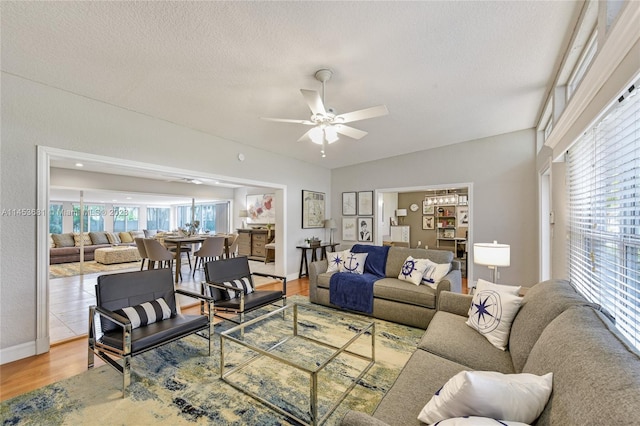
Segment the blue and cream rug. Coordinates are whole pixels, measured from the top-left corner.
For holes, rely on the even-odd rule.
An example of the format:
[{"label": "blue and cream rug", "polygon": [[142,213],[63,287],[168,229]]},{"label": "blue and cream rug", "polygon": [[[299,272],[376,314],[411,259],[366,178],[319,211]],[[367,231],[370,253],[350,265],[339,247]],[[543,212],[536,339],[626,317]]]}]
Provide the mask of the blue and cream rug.
[{"label": "blue and cream rug", "polygon": [[[194,335],[132,358],[132,381],[126,398],[122,398],[121,388],[122,376],[109,366],[104,365],[81,374],[1,403],[0,412],[4,425],[76,425],[99,424],[103,425],[200,424],[227,425],[282,425],[297,424],[291,418],[279,414],[222,381],[219,376],[219,339],[216,335],[212,356],[207,356],[207,341]],[[350,393],[324,424],[331,425],[338,424],[349,408],[371,413],[393,383],[414,350],[425,331],[384,321],[376,320],[376,363]],[[304,411],[305,404],[295,406],[295,402],[308,394],[309,387],[291,387],[291,378],[283,369],[266,366],[257,376],[248,376],[264,395],[269,395],[287,407],[291,400],[290,412]],[[309,323],[332,327],[327,336],[342,334],[352,328],[353,315],[332,310],[329,314],[319,313]],[[335,397],[330,380],[322,386],[329,392],[321,392],[321,399]],[[288,298],[289,303],[309,303],[307,298],[296,296]],[[350,361],[342,359],[340,369],[349,373]],[[272,320],[282,322],[282,316],[276,315]],[[271,333],[264,333],[266,339]]]}]

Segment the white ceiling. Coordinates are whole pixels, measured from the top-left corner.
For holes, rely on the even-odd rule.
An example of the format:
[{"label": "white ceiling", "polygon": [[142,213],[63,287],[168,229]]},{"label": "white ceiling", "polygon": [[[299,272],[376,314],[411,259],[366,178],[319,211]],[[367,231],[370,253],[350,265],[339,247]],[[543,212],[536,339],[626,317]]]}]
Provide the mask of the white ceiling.
[{"label": "white ceiling", "polygon": [[[330,168],[339,167],[533,127],[583,2],[565,1],[282,2],[2,2],[2,71],[30,80],[232,140]],[[386,103],[390,115],[352,124],[370,133],[359,142],[343,137],[329,148],[327,158],[321,158],[319,145],[296,141],[308,128],[304,125],[266,122],[259,117],[307,118],[311,115],[298,89],[321,89],[314,77],[315,71],[328,66],[335,72],[326,89],[326,104],[341,113]]]}]

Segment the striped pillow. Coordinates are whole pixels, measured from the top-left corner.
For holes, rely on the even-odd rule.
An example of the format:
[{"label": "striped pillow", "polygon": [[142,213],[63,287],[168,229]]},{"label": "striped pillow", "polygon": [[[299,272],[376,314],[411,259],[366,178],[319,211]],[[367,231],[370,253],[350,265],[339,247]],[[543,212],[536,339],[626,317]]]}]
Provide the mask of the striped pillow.
[{"label": "striped pillow", "polygon": [[132,329],[133,329],[160,321],[171,317],[171,311],[165,300],[163,298],[159,298],[154,301],[148,302],[131,307],[126,307],[113,312],[126,317],[131,321]]},{"label": "striped pillow", "polygon": [[240,296],[241,292],[240,290],[244,290],[246,294],[251,294],[254,290],[252,284],[248,277],[243,277],[243,278],[223,283],[224,286],[227,287],[226,294],[227,300],[235,299]]}]

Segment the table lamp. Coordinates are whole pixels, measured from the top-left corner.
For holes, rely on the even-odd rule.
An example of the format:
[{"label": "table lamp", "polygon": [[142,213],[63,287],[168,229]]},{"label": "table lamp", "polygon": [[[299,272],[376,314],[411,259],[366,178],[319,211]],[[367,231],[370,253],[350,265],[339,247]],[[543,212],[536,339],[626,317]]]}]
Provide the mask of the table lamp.
[{"label": "table lamp", "polygon": [[405,217],[407,216],[407,209],[397,209],[396,212],[396,216],[399,218],[400,224],[403,224],[404,218]]},{"label": "table lamp", "polygon": [[485,265],[489,267],[489,269],[493,269],[493,282],[497,284],[498,274],[498,266],[503,267],[510,266],[510,245],[504,244],[498,244],[496,240],[492,243],[477,243],[473,245],[474,253],[474,263],[480,265]]},{"label": "table lamp", "polygon": [[245,229],[246,227],[246,222],[245,218],[249,217],[248,214],[248,210],[240,210],[239,213],[239,217],[242,218],[242,229]]},{"label": "table lamp", "polygon": [[331,219],[326,219],[324,222],[324,228],[326,229],[330,229],[330,244],[333,244],[333,230],[337,228],[337,226],[335,220]]}]

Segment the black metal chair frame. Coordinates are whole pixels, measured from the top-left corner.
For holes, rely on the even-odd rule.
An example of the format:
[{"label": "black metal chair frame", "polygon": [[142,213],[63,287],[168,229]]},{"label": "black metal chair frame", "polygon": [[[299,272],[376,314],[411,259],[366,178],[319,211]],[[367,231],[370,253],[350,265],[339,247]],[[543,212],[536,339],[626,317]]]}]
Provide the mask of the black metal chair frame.
[{"label": "black metal chair frame", "polygon": [[[224,300],[217,296],[210,296],[213,300],[213,311],[215,317],[238,324],[244,322],[244,314],[264,307],[282,301],[282,306],[286,306],[286,277],[249,271],[247,256],[237,257],[207,262],[205,266],[206,281],[201,282],[201,290],[203,295],[211,294],[213,288],[222,291],[229,289],[222,283],[245,277],[250,278],[253,287],[253,276],[271,278],[282,281],[282,291],[254,289],[252,293],[248,294],[243,290],[239,290],[240,296],[232,301]],[[223,316],[218,313],[234,314],[239,316],[239,322],[228,315]],[[200,309],[204,309],[202,301]]]},{"label": "black metal chair frame", "polygon": [[[98,277],[96,288],[97,304],[89,307],[88,354],[88,368],[92,368],[94,364],[94,355],[96,355],[123,375],[123,398],[131,380],[131,361],[132,357],[190,335],[195,334],[208,340],[209,357],[211,353],[214,331],[213,298],[194,292],[174,288],[173,275],[170,269],[155,269],[149,270],[107,275]],[[104,282],[111,284],[120,278],[125,282],[132,282],[146,280],[158,285],[167,287],[161,289],[166,294],[173,294],[173,302],[166,301],[175,312],[173,317],[162,321],[168,325],[163,329],[155,323],[132,330],[131,321],[127,318],[101,306],[99,286]],[[181,315],[175,295],[179,294],[199,299],[201,304],[200,315]],[[156,334],[164,333],[171,335],[165,339],[147,344],[141,344],[138,349],[133,348],[137,338],[149,339],[153,334],[153,327],[159,329]],[[100,318],[101,326],[104,320],[110,326],[110,330],[105,333],[99,330],[96,321],[96,315]],[[155,300],[155,296],[144,300],[137,299],[137,304]],[[113,309],[117,310],[130,305],[123,301],[121,306]],[[176,323],[174,329],[171,329],[172,319]],[[153,289],[154,294],[158,294],[158,289]],[[201,320],[202,316],[206,317],[207,321]],[[114,328],[110,322],[118,326]]]}]

